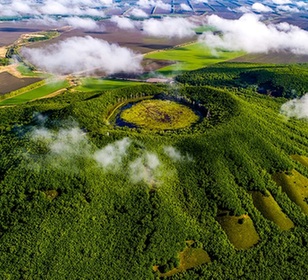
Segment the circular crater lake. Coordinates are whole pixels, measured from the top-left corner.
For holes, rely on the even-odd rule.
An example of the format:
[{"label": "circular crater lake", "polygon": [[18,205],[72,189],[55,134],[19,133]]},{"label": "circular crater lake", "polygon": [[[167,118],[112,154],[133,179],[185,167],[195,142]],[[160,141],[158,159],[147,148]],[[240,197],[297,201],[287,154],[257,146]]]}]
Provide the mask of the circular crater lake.
[{"label": "circular crater lake", "polygon": [[138,127],[152,129],[164,130],[175,129],[180,129],[191,126],[193,124],[199,121],[200,117],[197,113],[188,106],[179,103],[175,101],[168,100],[152,99],[148,99],[134,103],[130,103],[123,107],[117,119],[117,124],[121,126]]}]

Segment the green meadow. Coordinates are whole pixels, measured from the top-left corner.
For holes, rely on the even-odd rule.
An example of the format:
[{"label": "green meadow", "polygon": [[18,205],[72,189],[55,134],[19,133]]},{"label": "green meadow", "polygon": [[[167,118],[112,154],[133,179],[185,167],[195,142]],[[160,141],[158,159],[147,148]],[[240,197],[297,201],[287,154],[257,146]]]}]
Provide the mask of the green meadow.
[{"label": "green meadow", "polygon": [[235,52],[221,51],[213,52],[203,44],[198,42],[168,50],[160,51],[147,54],[145,58],[153,59],[174,61],[175,64],[163,67],[156,72],[170,76],[177,74],[183,71],[189,71],[199,69],[205,67],[209,65],[228,60],[238,57],[244,54],[243,52]]},{"label": "green meadow", "polygon": [[83,78],[80,85],[76,87],[76,90],[84,92],[92,92],[106,90],[115,89],[132,86],[141,84],[140,82],[128,81],[111,80],[107,79],[97,78]]}]

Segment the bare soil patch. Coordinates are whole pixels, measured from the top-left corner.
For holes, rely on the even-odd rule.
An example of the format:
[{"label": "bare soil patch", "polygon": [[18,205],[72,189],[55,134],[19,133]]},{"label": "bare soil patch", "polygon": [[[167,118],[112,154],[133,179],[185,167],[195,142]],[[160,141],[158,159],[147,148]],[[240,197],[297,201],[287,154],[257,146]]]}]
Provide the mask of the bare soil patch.
[{"label": "bare soil patch", "polygon": [[1,83],[0,91],[0,95],[3,95],[10,92],[24,87],[37,82],[41,80],[40,78],[18,78],[7,72],[4,72],[0,73],[0,85]]}]

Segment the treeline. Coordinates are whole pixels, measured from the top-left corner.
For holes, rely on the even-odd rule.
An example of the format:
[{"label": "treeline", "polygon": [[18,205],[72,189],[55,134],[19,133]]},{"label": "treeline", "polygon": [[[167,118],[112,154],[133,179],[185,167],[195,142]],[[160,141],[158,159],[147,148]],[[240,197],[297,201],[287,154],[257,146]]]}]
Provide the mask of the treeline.
[{"label": "treeline", "polygon": [[263,64],[241,63],[220,63],[215,65],[204,68],[205,69],[185,73],[176,77],[176,80],[181,83],[197,86],[204,85],[208,85],[220,87],[232,87],[249,89],[253,91],[277,97],[282,97],[291,98],[300,97],[308,91],[308,68],[306,64],[300,65],[271,65]]}]

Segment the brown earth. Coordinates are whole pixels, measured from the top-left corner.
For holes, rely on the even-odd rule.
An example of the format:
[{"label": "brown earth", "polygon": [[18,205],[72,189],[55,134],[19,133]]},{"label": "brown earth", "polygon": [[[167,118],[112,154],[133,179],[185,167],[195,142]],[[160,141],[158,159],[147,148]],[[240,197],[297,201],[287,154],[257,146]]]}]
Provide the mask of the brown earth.
[{"label": "brown earth", "polygon": [[51,44],[56,43],[65,39],[70,38],[76,36],[89,36],[107,41],[110,43],[114,43],[124,47],[130,48],[136,52],[144,54],[153,51],[162,49],[171,48],[175,46],[193,40],[190,38],[180,39],[158,38],[154,38],[146,35],[140,30],[125,30],[119,29],[114,23],[107,21],[103,22],[98,22],[98,23],[104,31],[97,32],[89,31],[89,32],[77,29],[65,30],[59,37],[52,39],[47,42],[38,42],[32,45],[31,44],[31,48],[38,47],[42,47]]},{"label": "brown earth", "polygon": [[21,22],[0,22],[0,47],[3,46],[7,46],[12,44],[23,34],[27,33],[36,32],[48,29],[47,27],[42,25],[42,26],[25,22],[19,21]]},{"label": "brown earth", "polygon": [[1,73],[0,74],[0,95],[3,95],[10,92],[24,87],[39,81],[42,79],[38,78],[18,78],[7,72],[3,72]]}]

